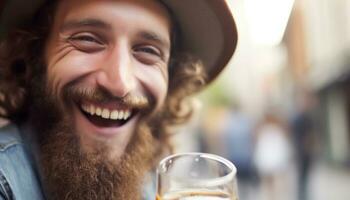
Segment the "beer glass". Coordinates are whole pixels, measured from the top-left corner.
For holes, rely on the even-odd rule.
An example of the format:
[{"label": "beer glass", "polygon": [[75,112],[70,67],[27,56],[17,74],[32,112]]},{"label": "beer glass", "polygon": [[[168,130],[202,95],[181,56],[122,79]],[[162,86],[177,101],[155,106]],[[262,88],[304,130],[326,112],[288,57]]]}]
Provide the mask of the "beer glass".
[{"label": "beer glass", "polygon": [[160,162],[157,171],[158,180],[157,181],[157,200],[238,200],[236,173],[236,168],[231,162],[219,156],[205,153],[185,153],[181,154],[177,154],[167,157]]}]

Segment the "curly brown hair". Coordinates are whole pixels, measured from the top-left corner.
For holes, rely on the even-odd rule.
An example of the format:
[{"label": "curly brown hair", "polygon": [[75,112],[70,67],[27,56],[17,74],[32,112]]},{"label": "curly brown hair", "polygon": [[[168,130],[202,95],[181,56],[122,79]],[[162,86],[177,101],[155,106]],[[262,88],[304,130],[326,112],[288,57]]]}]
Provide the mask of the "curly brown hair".
[{"label": "curly brown hair", "polygon": [[[28,98],[30,98],[29,89],[33,75],[45,73],[46,69],[38,65],[41,61],[46,40],[49,34],[50,26],[53,22],[54,12],[57,4],[53,1],[48,1],[31,20],[19,25],[14,29],[7,33],[6,37],[0,42],[0,117],[6,118],[15,123],[21,123],[27,119],[28,111]],[[193,111],[192,105],[189,97],[197,92],[206,85],[206,75],[202,63],[189,54],[184,51],[179,45],[180,36],[175,26],[172,36],[172,42],[171,57],[169,63],[169,83],[168,94],[162,110],[152,122],[150,129],[155,139],[162,143],[162,150],[168,149],[170,146],[168,141],[171,134],[171,127],[185,123],[189,120]]]}]

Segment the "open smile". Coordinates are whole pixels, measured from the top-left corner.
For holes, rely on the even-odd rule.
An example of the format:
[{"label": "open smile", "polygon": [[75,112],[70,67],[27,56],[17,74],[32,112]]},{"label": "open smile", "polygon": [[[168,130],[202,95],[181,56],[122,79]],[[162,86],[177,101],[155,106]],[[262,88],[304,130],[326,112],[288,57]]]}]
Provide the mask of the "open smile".
[{"label": "open smile", "polygon": [[103,97],[88,95],[86,95],[91,93],[88,93],[75,90],[75,92],[68,93],[67,97],[71,98],[73,107],[73,113],[77,129],[80,133],[97,136],[108,137],[115,136],[124,133],[128,133],[134,131],[135,126],[142,113],[147,112],[150,107],[150,101],[143,95],[128,95],[120,99],[101,95]]},{"label": "open smile", "polygon": [[91,103],[81,103],[79,107],[81,109],[79,109],[89,122],[98,127],[120,127],[124,125],[136,115],[137,111],[136,109],[129,108],[125,106],[114,106],[114,108],[110,105],[99,105]]}]

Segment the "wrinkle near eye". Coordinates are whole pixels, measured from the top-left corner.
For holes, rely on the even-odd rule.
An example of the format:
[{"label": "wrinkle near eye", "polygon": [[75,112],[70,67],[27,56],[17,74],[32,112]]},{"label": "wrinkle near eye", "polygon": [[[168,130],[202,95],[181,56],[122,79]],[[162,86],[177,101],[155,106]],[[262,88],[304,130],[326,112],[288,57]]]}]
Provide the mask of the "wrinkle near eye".
[{"label": "wrinkle near eye", "polygon": [[[56,46],[56,47],[51,54],[48,59],[50,61],[48,64],[48,73],[51,74],[55,74],[57,73],[51,73],[57,69],[54,69],[58,66],[57,63],[62,60],[66,56],[73,51],[76,50],[70,43],[67,43],[65,39],[61,39]],[[61,84],[60,78],[58,76],[54,76],[48,79],[51,79],[50,84],[53,85],[53,91],[51,91],[55,94],[58,94],[59,88],[59,87]]]},{"label": "wrinkle near eye", "polygon": [[160,68],[163,77],[164,77],[165,80],[168,80],[168,68],[166,65],[165,67],[161,67],[161,70]]},{"label": "wrinkle near eye", "polygon": [[157,62],[159,63],[155,63],[154,66],[156,66],[161,73],[164,79],[164,80],[168,80],[168,70],[167,63],[163,62]]},{"label": "wrinkle near eye", "polygon": [[64,57],[72,51],[75,50],[74,46],[68,43],[64,43],[66,44],[58,45],[58,46],[55,50],[53,54],[54,54],[52,58],[53,63],[49,63],[49,65],[56,65],[58,61],[62,60]]}]

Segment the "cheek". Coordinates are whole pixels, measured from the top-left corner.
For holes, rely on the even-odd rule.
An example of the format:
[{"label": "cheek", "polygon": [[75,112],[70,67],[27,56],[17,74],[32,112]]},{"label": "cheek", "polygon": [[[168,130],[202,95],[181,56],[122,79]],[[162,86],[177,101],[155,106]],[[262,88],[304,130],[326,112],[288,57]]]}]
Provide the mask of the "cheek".
[{"label": "cheek", "polygon": [[142,70],[138,70],[136,73],[137,78],[139,79],[141,83],[151,95],[155,98],[157,106],[158,109],[164,102],[167,94],[168,86],[168,79],[167,75],[166,78],[161,71],[157,68],[146,66],[147,67],[142,67]]},{"label": "cheek", "polygon": [[57,59],[56,60],[54,56],[49,62],[47,71],[47,75],[49,83],[53,87],[55,94],[64,86],[70,82],[76,79],[92,72],[97,68],[99,62],[101,62],[101,58],[97,55],[88,55],[80,53],[76,51],[73,51],[63,57]]}]

